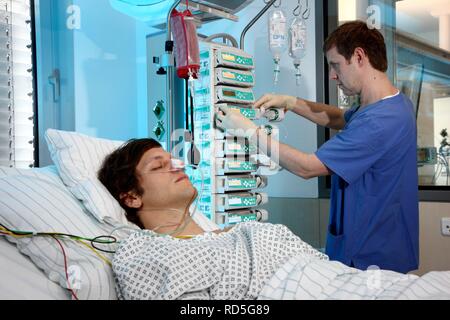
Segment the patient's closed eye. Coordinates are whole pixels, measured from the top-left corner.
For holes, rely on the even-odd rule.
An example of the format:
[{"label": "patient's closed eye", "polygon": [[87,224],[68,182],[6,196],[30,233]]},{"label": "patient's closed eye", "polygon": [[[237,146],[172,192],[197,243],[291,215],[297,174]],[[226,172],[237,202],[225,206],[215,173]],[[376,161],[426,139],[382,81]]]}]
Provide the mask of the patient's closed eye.
[{"label": "patient's closed eye", "polygon": [[151,165],[149,169],[151,171],[157,171],[162,169],[166,169],[170,168],[170,161],[154,161]]}]

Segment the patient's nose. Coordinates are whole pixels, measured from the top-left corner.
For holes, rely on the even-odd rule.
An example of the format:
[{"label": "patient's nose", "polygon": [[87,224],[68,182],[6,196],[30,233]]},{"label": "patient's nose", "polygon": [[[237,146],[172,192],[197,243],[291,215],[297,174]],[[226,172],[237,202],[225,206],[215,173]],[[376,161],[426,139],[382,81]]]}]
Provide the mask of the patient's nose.
[{"label": "patient's nose", "polygon": [[172,158],[171,161],[171,169],[175,171],[177,171],[181,170],[185,168],[185,165],[183,161],[179,159]]},{"label": "patient's nose", "polygon": [[330,72],[329,76],[331,80],[338,80],[338,76],[337,74],[333,69],[332,67],[330,70]]}]

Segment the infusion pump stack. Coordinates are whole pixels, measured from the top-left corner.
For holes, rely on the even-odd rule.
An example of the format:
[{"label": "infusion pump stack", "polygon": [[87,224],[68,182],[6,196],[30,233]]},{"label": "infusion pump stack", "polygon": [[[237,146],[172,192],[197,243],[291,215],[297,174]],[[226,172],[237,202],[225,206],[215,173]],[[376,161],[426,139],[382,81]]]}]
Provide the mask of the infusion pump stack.
[{"label": "infusion pump stack", "polygon": [[[283,110],[273,109],[263,114],[252,108],[255,98],[252,88],[255,84],[254,70],[255,64],[252,56],[237,48],[212,42],[200,41],[200,70],[194,88],[193,100],[189,98],[189,89],[184,79],[175,78],[175,84],[171,94],[176,111],[173,128],[181,132],[190,124],[186,123],[185,112],[186,99],[192,100],[190,106],[194,111],[192,119],[194,131],[194,140],[198,155],[198,167],[203,172],[189,177],[201,196],[198,202],[197,209],[221,227],[226,227],[247,221],[268,221],[269,212],[259,207],[268,202],[268,195],[264,191],[270,176],[278,173],[279,167],[267,157],[259,154],[257,148],[246,139],[232,136],[215,128],[215,115],[220,105],[224,104],[240,113],[251,120],[269,122],[262,126],[265,131],[277,140],[278,128],[272,123],[284,119]],[[165,39],[165,33],[147,37],[148,67],[148,96],[151,112],[149,112],[150,136],[160,141],[163,145],[166,140],[165,123],[169,115],[165,114],[165,80],[158,73],[158,65],[154,58],[162,54],[160,46],[154,46],[155,43],[162,43]],[[184,153],[185,161],[189,161]]]}]

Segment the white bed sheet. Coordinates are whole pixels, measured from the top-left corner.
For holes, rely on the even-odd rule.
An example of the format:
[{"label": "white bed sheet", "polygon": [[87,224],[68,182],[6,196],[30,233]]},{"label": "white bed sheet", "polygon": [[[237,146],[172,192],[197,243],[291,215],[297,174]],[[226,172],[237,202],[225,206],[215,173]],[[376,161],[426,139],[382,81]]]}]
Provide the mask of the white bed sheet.
[{"label": "white bed sheet", "polygon": [[2,236],[0,236],[0,300],[66,300],[70,299],[68,292],[58,285],[47,278],[43,271],[36,267],[28,257],[20,253],[14,244],[10,243]]},{"label": "white bed sheet", "polygon": [[325,299],[338,300],[438,300],[450,300],[450,271],[431,272],[419,277],[415,275],[406,275],[392,271],[373,269],[364,271],[352,268],[336,261],[315,260],[309,261],[300,256],[295,256],[290,259],[282,266],[276,272],[261,291],[259,299],[264,300],[321,300]]}]

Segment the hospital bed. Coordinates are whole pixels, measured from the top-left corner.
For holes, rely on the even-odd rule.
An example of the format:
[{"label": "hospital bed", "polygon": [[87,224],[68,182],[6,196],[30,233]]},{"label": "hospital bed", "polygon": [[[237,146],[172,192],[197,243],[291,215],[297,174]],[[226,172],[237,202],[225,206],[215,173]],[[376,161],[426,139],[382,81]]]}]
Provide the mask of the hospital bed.
[{"label": "hospital bed", "polygon": [[15,245],[0,237],[0,268],[0,300],[69,300],[70,296],[67,291],[54,282],[47,278],[44,272],[35,265],[29,258],[18,251]]},{"label": "hospital bed", "polygon": [[[72,298],[66,286],[74,285],[74,281],[68,282],[70,277],[83,279],[86,284],[82,291],[83,298],[100,299],[116,299],[112,274],[109,266],[99,258],[92,250],[88,250],[85,245],[70,239],[60,239],[60,243],[64,249],[64,256],[68,259],[63,259],[61,248],[56,241],[50,237],[18,238],[2,234],[0,238],[0,299],[66,300]],[[99,227],[98,223],[87,215],[79,201],[71,194],[59,178],[55,166],[39,169],[21,170],[9,168],[0,168],[0,223],[4,226],[16,230],[42,232],[60,232],[87,236],[87,234],[78,229],[77,224],[83,229],[91,230],[94,234],[105,234],[114,227]],[[67,263],[67,269],[63,264]]]},{"label": "hospital bed", "polygon": [[[44,168],[22,169],[0,167],[0,253],[0,299],[67,299],[78,298],[82,300],[116,300],[117,296],[111,265],[113,253],[118,244],[104,245],[91,241],[100,236],[111,241],[111,236],[118,240],[127,236],[126,229],[137,228],[126,220],[124,211],[117,202],[97,179],[97,172],[105,157],[124,142],[89,137],[81,134],[49,130],[46,136],[52,158],[55,164]],[[200,221],[195,221],[205,229],[218,227],[202,215]],[[23,232],[44,232],[49,234],[21,237],[16,234]],[[62,233],[72,236],[52,237],[50,233]]]},{"label": "hospital bed", "polygon": [[[0,168],[0,223],[16,230],[44,232],[61,232],[91,238],[97,236],[115,234],[120,240],[121,232],[114,233],[118,228],[126,226],[126,222],[114,222],[106,218],[101,222],[93,213],[95,208],[84,200],[95,199],[94,203],[112,206],[109,193],[94,183],[86,183],[96,177],[97,163],[121,143],[79,136],[73,133],[62,139],[60,153],[50,148],[57,165],[44,168],[24,169]],[[61,300],[74,299],[69,289],[75,289],[79,300],[114,300],[118,298],[111,266],[112,254],[96,252],[85,243],[71,239],[62,239],[59,244],[51,237],[19,238],[0,236],[0,299],[20,299]],[[306,264],[298,257],[294,257],[279,269],[261,292],[261,299],[308,299],[313,297],[323,299],[351,299],[370,298],[381,289],[383,298],[418,299],[450,299],[450,272],[432,272],[422,277],[410,276],[404,277],[397,273],[386,271],[362,273],[337,262],[322,261]],[[80,183],[74,183],[74,177],[79,178],[85,175]],[[89,162],[96,164],[88,174]],[[69,180],[67,176],[71,169],[73,174]],[[79,166],[82,170],[78,172],[74,165]],[[70,156],[65,156],[63,152],[71,152]],[[109,213],[115,210],[102,209]],[[61,164],[70,160],[75,162]]]},{"label": "hospital bed", "polygon": [[[317,263],[305,265],[301,259],[293,258],[280,268],[260,294],[262,299],[311,299],[311,296],[327,299],[352,299],[369,298],[375,291],[369,284],[376,285],[377,280],[382,279],[395,284],[383,291],[382,297],[386,299],[392,298],[409,299],[450,299],[450,272],[438,272],[430,273],[421,278],[414,276],[406,276],[403,280],[398,273],[384,271],[380,274],[374,273],[359,273],[338,263],[319,261]],[[42,266],[38,267],[39,262],[34,255],[33,259],[18,251],[27,252],[28,244],[19,248],[2,236],[0,242],[0,299],[66,300],[72,299],[71,295],[64,285],[64,277],[52,274],[43,271]],[[96,291],[97,287],[113,290],[114,282],[111,270],[107,265],[85,250],[86,256],[102,274],[91,278],[95,286],[91,291],[82,297],[89,299],[117,299],[115,292],[109,292],[104,290]],[[65,243],[69,258],[79,259],[74,250],[83,250],[80,246]],[[54,168],[28,170],[29,172],[38,171],[39,175],[50,175],[51,179],[56,178],[56,172]],[[48,195],[44,191],[42,204]],[[66,188],[60,183],[57,188]],[[5,179],[0,174],[0,181]],[[65,269],[60,265],[60,272]],[[11,193],[11,198],[17,196]],[[88,273],[94,273],[92,268]],[[52,247],[57,249],[56,243]],[[78,223],[86,223],[85,220]]]}]

